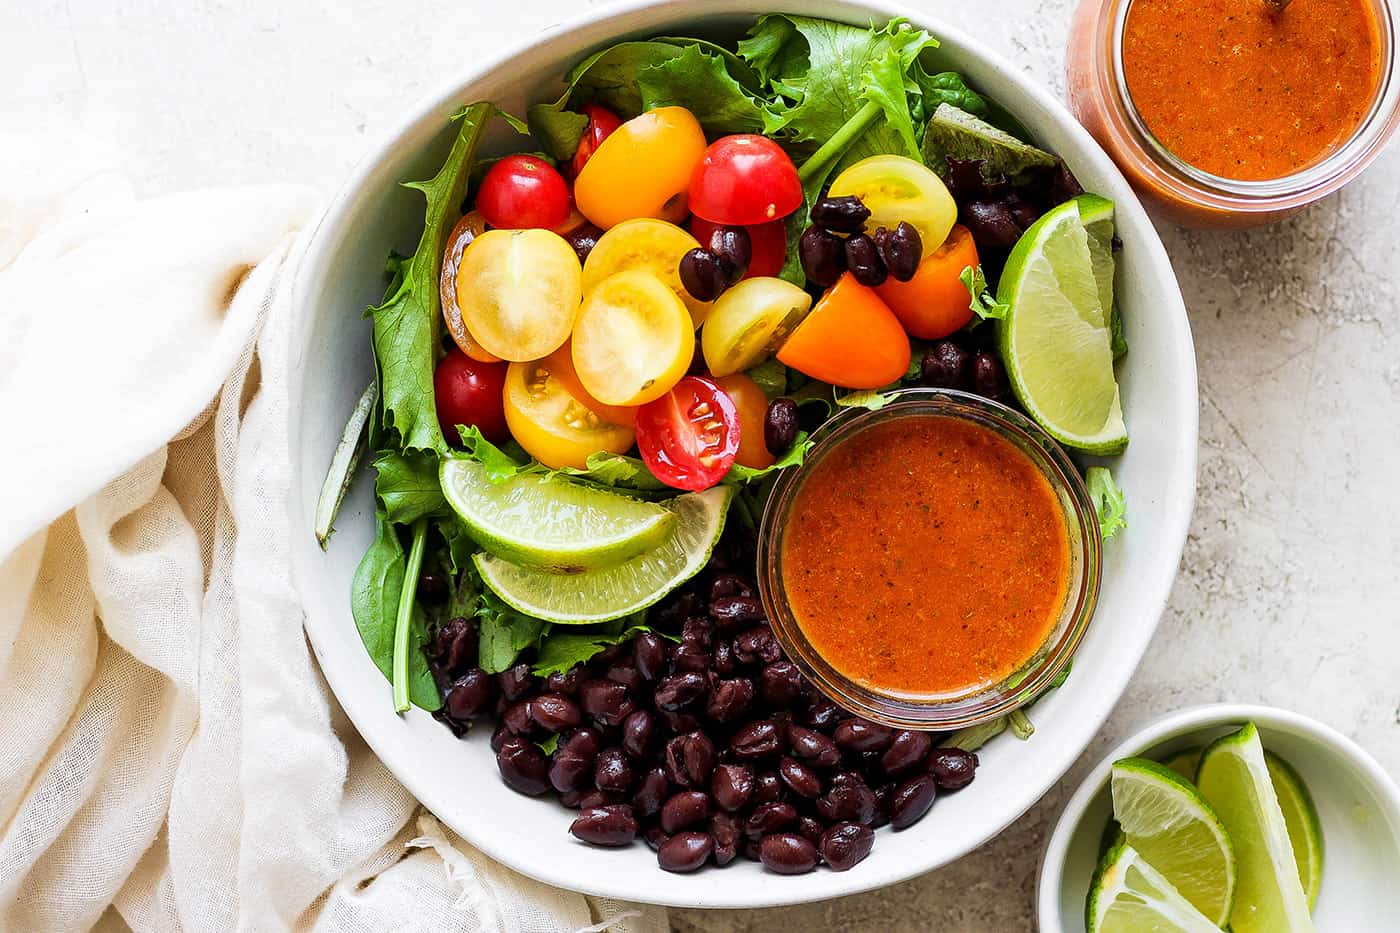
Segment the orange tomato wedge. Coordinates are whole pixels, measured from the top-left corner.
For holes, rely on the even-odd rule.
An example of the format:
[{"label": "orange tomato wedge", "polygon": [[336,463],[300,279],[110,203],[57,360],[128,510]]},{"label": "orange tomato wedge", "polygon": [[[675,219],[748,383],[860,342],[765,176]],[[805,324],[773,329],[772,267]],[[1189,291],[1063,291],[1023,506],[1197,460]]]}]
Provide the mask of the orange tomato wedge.
[{"label": "orange tomato wedge", "polygon": [[944,243],[923,258],[912,279],[902,283],[890,277],[874,290],[894,313],[909,335],[923,339],[936,339],[948,336],[965,326],[972,316],[969,292],[958,276],[969,266],[976,268],[979,263],[976,247],[968,228],[955,224]]},{"label": "orange tomato wedge", "polygon": [[859,284],[848,271],[818,300],[817,304],[779,350],[777,357],[783,363],[817,380],[852,389],[877,389],[894,383],[906,374],[911,358],[911,348],[907,335],[892,311],[872,289]]},{"label": "orange tomato wedge", "polygon": [[769,401],[763,391],[753,379],[742,373],[734,373],[714,380],[734,401],[739,417],[740,441],[735,463],[755,469],[764,469],[772,465],[776,459],[766,446],[764,434],[764,425]]}]

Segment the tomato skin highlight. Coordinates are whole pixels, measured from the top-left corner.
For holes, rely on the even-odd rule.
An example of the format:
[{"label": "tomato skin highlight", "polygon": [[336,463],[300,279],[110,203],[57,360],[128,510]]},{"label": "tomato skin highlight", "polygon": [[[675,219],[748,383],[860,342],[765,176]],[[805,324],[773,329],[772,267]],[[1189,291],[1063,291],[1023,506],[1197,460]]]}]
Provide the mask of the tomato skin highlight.
[{"label": "tomato skin highlight", "polygon": [[[779,275],[786,260],[787,245],[785,223],[779,219],[765,223],[744,226],[751,240],[752,254],[749,266],[743,278],[766,277],[775,277]],[[701,244],[709,243],[712,232],[723,224],[714,223],[696,215],[691,218],[691,232]]]},{"label": "tomato skin highlight", "polygon": [[623,123],[596,148],[575,181],[574,194],[577,207],[592,223],[606,230],[625,220],[648,217],[679,223],[689,214],[686,192],[692,175],[706,148],[704,133],[694,115],[682,107],[671,106],[653,109]]},{"label": "tomato skin highlight", "polygon": [[621,119],[609,109],[597,104],[586,104],[580,110],[588,119],[588,123],[581,137],[575,153],[570,162],[570,175],[576,178],[601,143],[622,124]]},{"label": "tomato skin highlight", "polygon": [[504,363],[485,363],[472,359],[458,349],[453,349],[439,362],[434,372],[434,394],[437,416],[444,435],[455,446],[463,445],[457,425],[477,427],[486,439],[497,444],[509,436],[502,400],[507,368]]},{"label": "tomato skin highlight", "polygon": [[638,449],[644,462],[656,477],[673,488],[694,491],[710,488],[721,480],[736,460],[741,440],[741,430],[738,410],[732,398],[711,379],[700,376],[686,376],[666,393],[638,409],[636,429]]},{"label": "tomato skin highlight", "polygon": [[501,229],[557,228],[567,220],[571,207],[567,183],[555,168],[539,157],[528,155],[511,155],[501,159],[491,166],[482,181],[475,205],[490,226]]},{"label": "tomato skin highlight", "polygon": [[754,469],[764,469],[772,465],[776,459],[765,444],[764,426],[768,405],[768,398],[754,380],[741,372],[714,380],[735,403],[738,414],[740,432],[736,463]]},{"label": "tomato skin highlight", "polygon": [[922,339],[940,339],[962,329],[973,317],[968,290],[960,278],[963,269],[980,265],[973,237],[966,227],[956,224],[942,245],[924,256],[912,279],[904,283],[891,278],[874,289],[895,314],[909,335]]},{"label": "tomato skin highlight", "polygon": [[874,290],[858,283],[847,271],[818,301],[816,305],[778,351],[777,358],[785,364],[817,380],[852,389],[877,389],[894,383],[907,373],[912,353],[908,337],[894,314]]},{"label": "tomato skin highlight", "polygon": [[785,216],[798,208],[803,202],[802,186],[795,165],[778,144],[763,136],[754,134],[736,134],[722,137],[708,146],[690,181],[689,191],[690,209],[696,215],[719,224],[748,226],[769,222]]}]

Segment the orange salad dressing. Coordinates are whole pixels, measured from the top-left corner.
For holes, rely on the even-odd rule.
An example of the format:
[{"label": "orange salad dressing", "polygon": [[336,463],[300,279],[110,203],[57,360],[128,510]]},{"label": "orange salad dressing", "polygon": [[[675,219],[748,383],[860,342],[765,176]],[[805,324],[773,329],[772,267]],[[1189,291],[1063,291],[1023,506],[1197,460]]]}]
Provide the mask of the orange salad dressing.
[{"label": "orange salad dressing", "polygon": [[1058,619],[1068,592],[1070,559],[1065,517],[1052,486],[1026,454],[990,430],[956,418],[920,414],[872,426],[840,445],[817,464],[798,491],[782,546],[782,578],[789,606],[814,649],[842,674],[882,693],[910,696],[957,696],[1001,680],[1033,658]]},{"label": "orange salad dressing", "polygon": [[1362,123],[1375,99],[1381,74],[1381,44],[1378,21],[1369,0],[1294,0],[1277,13],[1263,0],[1130,0],[1122,43],[1122,66],[1130,98],[1145,126],[1167,150],[1196,168],[1223,178],[1251,181],[1278,179],[1314,164],[1345,143]]}]

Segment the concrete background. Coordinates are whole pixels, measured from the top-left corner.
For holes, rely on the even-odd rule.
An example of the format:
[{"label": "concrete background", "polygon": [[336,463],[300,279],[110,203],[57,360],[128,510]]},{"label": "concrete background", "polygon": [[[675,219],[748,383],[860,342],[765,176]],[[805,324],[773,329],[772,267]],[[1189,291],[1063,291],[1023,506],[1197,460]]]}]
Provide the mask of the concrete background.
[{"label": "concrete background", "polygon": [[[792,929],[1013,931],[1034,929],[1032,901],[1039,851],[1065,797],[1106,748],[1154,716],[1172,708],[1213,700],[1256,701],[1289,707],[1328,721],[1369,748],[1392,773],[1400,773],[1400,354],[1396,307],[1400,246],[1400,153],[1393,146],[1357,184],[1282,225],[1246,233],[1200,233],[1159,226],[1186,296],[1198,354],[1202,395],[1199,499],[1180,577],[1155,641],[1118,709],[1073,771],[1016,826],[955,866],[883,891],[799,908],[739,913],[674,912],[673,922],[682,932]],[[115,152],[143,194],[245,182],[296,181],[333,191],[368,144],[397,120],[402,110],[476,54],[580,11],[580,2],[451,0],[277,3],[273,0],[70,0],[5,0],[0,18],[0,109],[7,129],[79,129]],[[1070,0],[987,0],[970,5],[911,1],[981,37],[1036,78],[1059,90]]]}]

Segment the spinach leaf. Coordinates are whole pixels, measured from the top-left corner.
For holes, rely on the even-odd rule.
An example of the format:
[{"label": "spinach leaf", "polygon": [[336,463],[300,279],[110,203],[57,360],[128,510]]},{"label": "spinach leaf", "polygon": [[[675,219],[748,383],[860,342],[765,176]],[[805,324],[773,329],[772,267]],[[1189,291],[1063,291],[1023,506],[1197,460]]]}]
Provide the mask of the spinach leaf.
[{"label": "spinach leaf", "polygon": [[763,391],[770,400],[782,396],[787,391],[788,375],[788,368],[774,357],[750,369],[746,373]]},{"label": "spinach leaf", "polygon": [[535,104],[528,108],[527,114],[530,134],[553,159],[564,161],[573,157],[590,119],[586,115],[562,109],[554,104]]},{"label": "spinach leaf", "polygon": [[[383,675],[392,682],[394,677],[394,652],[395,632],[406,567],[406,556],[394,526],[381,510],[376,517],[376,537],[359,564],[353,577],[351,593],[352,616],[368,653]],[[422,650],[413,650],[429,641],[422,613],[415,608],[410,617],[407,634],[406,683],[408,697],[413,704],[430,711],[441,707],[441,699]]]},{"label": "spinach leaf", "polygon": [[1124,495],[1107,468],[1096,466],[1087,468],[1085,475],[1087,490],[1097,514],[1102,538],[1107,540],[1126,527],[1126,509]]},{"label": "spinach leaf", "polygon": [[421,517],[445,513],[448,509],[439,481],[439,460],[435,454],[411,449],[403,452],[388,449],[378,455],[372,463],[377,473],[375,488],[388,519],[395,524],[409,524]]},{"label": "spinach leaf", "polygon": [[459,129],[446,161],[434,178],[404,185],[422,193],[426,202],[424,229],[413,257],[399,269],[398,287],[381,304],[369,310],[373,318],[373,346],[380,375],[382,431],[392,434],[400,448],[407,450],[444,451],[448,448],[436,418],[433,379],[441,323],[438,274],[445,239],[466,192],[467,171],[487,120],[499,111],[487,102],[469,106],[453,118]]},{"label": "spinach leaf", "polygon": [[500,673],[513,665],[520,652],[536,645],[548,629],[548,622],[522,614],[505,604],[488,589],[483,589],[477,615],[479,622],[479,665],[488,673]]}]

